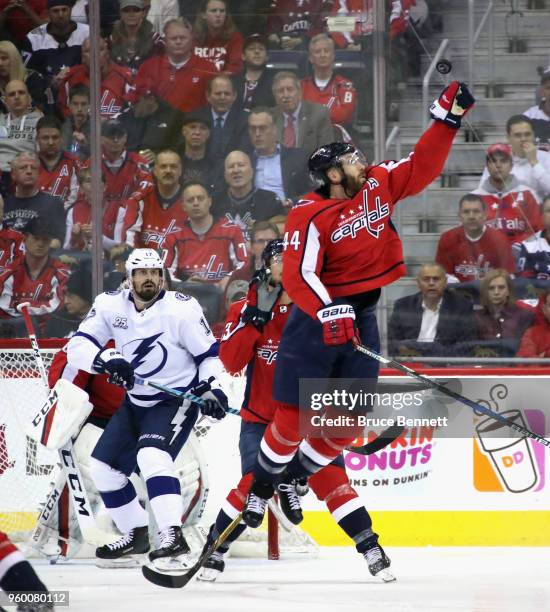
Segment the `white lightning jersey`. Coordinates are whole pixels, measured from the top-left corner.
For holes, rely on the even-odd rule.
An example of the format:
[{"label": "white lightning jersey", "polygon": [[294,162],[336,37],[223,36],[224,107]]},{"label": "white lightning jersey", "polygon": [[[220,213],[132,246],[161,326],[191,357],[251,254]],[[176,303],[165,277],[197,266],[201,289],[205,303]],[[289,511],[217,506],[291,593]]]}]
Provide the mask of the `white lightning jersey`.
[{"label": "white lightning jersey", "polygon": [[[163,291],[151,306],[140,312],[136,309],[130,290],[103,293],[97,297],[88,315],[79,326],[78,330],[68,343],[68,364],[94,374],[93,361],[109,340],[113,339],[117,350],[133,365],[136,376],[174,388],[183,390],[211,376],[218,377],[223,368],[218,356],[218,345],[206,321],[202,309],[196,299],[176,292]],[[167,396],[153,388],[137,385],[128,394],[131,402],[139,406],[153,406]]]}]

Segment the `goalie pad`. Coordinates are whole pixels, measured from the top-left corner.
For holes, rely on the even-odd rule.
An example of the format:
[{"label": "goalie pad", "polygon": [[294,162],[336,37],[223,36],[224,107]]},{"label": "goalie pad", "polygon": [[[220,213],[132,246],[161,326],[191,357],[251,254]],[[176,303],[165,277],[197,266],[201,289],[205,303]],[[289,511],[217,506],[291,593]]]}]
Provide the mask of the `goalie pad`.
[{"label": "goalie pad", "polygon": [[61,448],[73,437],[77,435],[84,422],[92,411],[93,407],[89,400],[87,393],[66,379],[59,379],[49,394],[47,399],[40,411],[31,422],[27,428],[27,435],[49,449],[55,450]]}]

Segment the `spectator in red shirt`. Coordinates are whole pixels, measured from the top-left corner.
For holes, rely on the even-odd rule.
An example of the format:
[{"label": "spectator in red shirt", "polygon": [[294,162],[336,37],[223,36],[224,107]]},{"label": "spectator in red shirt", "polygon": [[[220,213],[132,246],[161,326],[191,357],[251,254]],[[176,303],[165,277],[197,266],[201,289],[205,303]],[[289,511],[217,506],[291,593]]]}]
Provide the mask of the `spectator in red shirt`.
[{"label": "spectator in red shirt", "polygon": [[273,0],[270,10],[267,26],[268,40],[274,47],[288,50],[299,49],[306,49],[309,38],[323,31],[323,19],[329,7],[329,3],[324,0]]},{"label": "spectator in red shirt", "polygon": [[16,269],[5,272],[0,278],[0,316],[7,317],[17,317],[22,316],[15,307],[24,302],[30,302],[29,312],[32,316],[50,314],[57,310],[63,302],[64,289],[70,272],[61,261],[50,256],[50,244],[55,230],[51,225],[48,219],[43,217],[36,217],[30,220],[24,232],[25,255],[23,264]]},{"label": "spectator in red shirt", "polygon": [[309,58],[314,74],[302,80],[302,95],[304,99],[317,104],[321,104],[329,109],[332,123],[348,126],[353,122],[355,113],[357,93],[351,81],[334,72],[335,64],[335,45],[333,40],[329,35],[322,33],[313,37],[309,44]]},{"label": "spectator in red shirt", "polygon": [[206,85],[215,72],[213,64],[193,54],[194,44],[193,29],[188,21],[184,19],[171,19],[164,26],[165,53],[148,59],[140,66],[136,79],[136,86],[140,91],[150,90],[158,97],[164,100],[174,108],[183,112],[189,112],[202,106],[206,103]]},{"label": "spectator in red shirt", "polygon": [[[105,39],[100,39],[99,45],[101,82],[101,92],[100,113],[102,118],[111,118],[119,114],[124,108],[133,94],[134,89],[132,72],[127,68],[118,65],[111,60],[108,43]],[[90,41],[87,37],[82,44],[82,63],[71,68],[60,84],[58,98],[59,107],[65,116],[69,116],[68,101],[70,88],[78,84],[89,85],[90,49]]]},{"label": "spectator in red shirt", "polygon": [[535,319],[533,325],[526,330],[522,337],[519,349],[517,353],[517,357],[530,358],[550,358],[550,291],[545,291],[539,298],[535,314]]},{"label": "spectator in red shirt", "polygon": [[223,0],[204,0],[195,22],[195,33],[196,41],[194,54],[211,62],[218,71],[234,74],[240,71],[242,67],[243,36],[236,28],[232,18],[228,11],[227,2]]},{"label": "spectator in red shirt", "polygon": [[181,280],[206,283],[215,283],[223,292],[231,279],[232,273],[245,265],[248,259],[245,239],[239,227],[229,223],[223,219],[216,222],[210,212],[212,201],[206,187],[198,182],[185,185],[183,192],[183,208],[189,218],[180,231],[168,237],[166,241],[166,265],[173,276]]},{"label": "spectator in red shirt", "polygon": [[7,34],[12,41],[20,47],[29,31],[41,25],[47,21],[47,0],[25,0],[24,2],[20,0],[0,0],[0,32]]},{"label": "spectator in red shirt", "polygon": [[182,168],[181,159],[177,153],[169,150],[158,152],[153,172],[154,178],[154,185],[148,188],[141,196],[132,197],[127,201],[124,221],[125,241],[133,247],[161,249],[167,237],[182,229],[187,216],[182,207],[182,189],[180,180],[182,175]]},{"label": "spectator in red shirt", "polygon": [[77,174],[79,162],[78,158],[73,155],[62,150],[61,133],[61,125],[57,118],[50,116],[40,118],[36,126],[36,140],[40,162],[39,185],[41,190],[52,195],[60,198],[63,202],[66,211],[75,203],[78,191],[78,185]]},{"label": "spectator in red shirt", "polygon": [[442,266],[447,273],[449,282],[466,282],[481,279],[491,268],[503,268],[512,274],[515,269],[511,248],[508,240],[502,233],[486,225],[487,215],[486,205],[479,195],[467,194],[459,200],[459,218],[462,225],[444,232],[441,236],[437,247],[436,262]]},{"label": "spectator in red shirt", "polygon": [[5,227],[2,221],[4,210],[4,200],[0,195],[0,273],[4,272],[8,269],[13,269],[21,264],[24,256],[23,238],[23,234],[10,228]]},{"label": "spectator in red shirt", "polygon": [[487,224],[504,233],[511,244],[522,241],[532,235],[542,227],[542,222],[540,208],[534,193],[530,188],[520,182],[512,173],[513,162],[512,157],[512,151],[509,145],[498,143],[490,146],[487,150],[487,166],[488,176],[473,193],[480,195],[487,207]]}]

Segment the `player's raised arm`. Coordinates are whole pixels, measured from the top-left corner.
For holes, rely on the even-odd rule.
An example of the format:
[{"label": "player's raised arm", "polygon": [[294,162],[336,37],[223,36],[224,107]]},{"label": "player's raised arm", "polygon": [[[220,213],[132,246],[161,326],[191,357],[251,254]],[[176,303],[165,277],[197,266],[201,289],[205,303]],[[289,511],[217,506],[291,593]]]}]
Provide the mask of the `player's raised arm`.
[{"label": "player's raised arm", "polygon": [[423,133],[411,154],[402,160],[385,162],[379,165],[389,172],[389,186],[393,202],[397,201],[418,193],[424,189],[439,176],[443,169],[452,145],[453,140],[464,116],[474,104],[474,100],[465,83],[453,81],[430,106],[430,113],[435,122]]}]

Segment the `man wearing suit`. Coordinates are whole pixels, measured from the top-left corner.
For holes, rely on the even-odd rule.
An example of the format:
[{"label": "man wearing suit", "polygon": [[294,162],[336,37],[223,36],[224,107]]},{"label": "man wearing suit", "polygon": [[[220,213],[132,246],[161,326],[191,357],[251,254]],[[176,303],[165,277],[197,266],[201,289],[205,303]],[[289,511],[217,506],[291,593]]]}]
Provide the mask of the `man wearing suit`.
[{"label": "man wearing suit", "polygon": [[199,109],[198,113],[208,120],[212,127],[207,152],[210,158],[221,164],[229,152],[236,149],[248,148],[247,119],[247,113],[242,112],[235,104],[237,95],[230,77],[225,75],[220,75],[213,78],[207,85],[206,97],[209,104]]},{"label": "man wearing suit", "polygon": [[254,186],[258,189],[263,189],[274,192],[288,207],[311,188],[307,172],[307,164],[308,156],[304,150],[299,148],[287,148],[279,143],[274,115],[270,108],[258,107],[251,111],[248,117],[248,129],[252,148],[251,157],[254,170]]},{"label": "man wearing suit", "polygon": [[431,263],[423,265],[417,277],[420,292],[397,300],[388,326],[388,338],[390,354],[403,356],[420,355],[433,356],[468,355],[470,346],[466,344],[476,339],[476,331],[473,313],[473,306],[471,302],[454,294],[446,289],[446,272],[439,264]]},{"label": "man wearing suit", "polygon": [[322,105],[313,103],[302,99],[301,83],[296,75],[292,72],[282,71],[275,75],[273,81],[273,92],[276,102],[274,113],[280,142],[287,148],[299,147],[304,149],[308,155],[321,146],[342,139],[337,134],[331,122],[329,110]]}]

